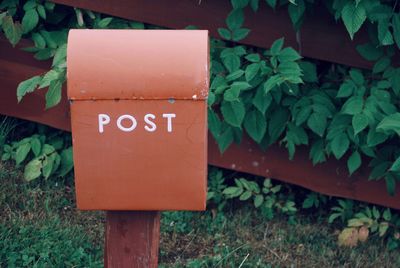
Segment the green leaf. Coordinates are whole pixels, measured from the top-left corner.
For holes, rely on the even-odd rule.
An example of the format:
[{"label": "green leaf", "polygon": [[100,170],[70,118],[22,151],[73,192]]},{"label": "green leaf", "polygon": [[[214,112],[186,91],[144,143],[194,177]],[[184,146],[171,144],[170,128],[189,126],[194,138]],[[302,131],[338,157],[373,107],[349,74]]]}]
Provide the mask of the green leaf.
[{"label": "green leaf", "polygon": [[307,120],[310,116],[313,111],[313,109],[311,105],[307,105],[303,107],[302,107],[298,113],[296,114],[295,119],[295,124],[298,126],[307,121]]},{"label": "green leaf", "polygon": [[326,161],[324,145],[323,139],[319,140],[313,144],[310,150],[310,158],[312,159],[313,165],[316,165],[317,163],[321,163]]},{"label": "green leaf", "polygon": [[35,45],[37,48],[41,48],[41,49],[45,48],[46,44],[46,42],[44,38],[39,34],[41,33],[33,33],[32,36],[32,40],[34,41]]},{"label": "green leaf", "polygon": [[393,33],[394,39],[396,43],[398,48],[400,49],[400,13],[395,13],[397,14],[393,14],[392,21]]},{"label": "green leaf", "polygon": [[227,56],[222,58],[223,63],[224,65],[228,70],[231,73],[239,69],[240,67],[240,60],[239,56],[236,55],[231,53],[232,54],[227,55]]},{"label": "green leaf", "polygon": [[43,161],[42,174],[45,179],[48,179],[52,173],[55,161],[56,155],[56,153],[54,153],[50,155]]},{"label": "green leaf", "polygon": [[378,132],[377,133],[375,129],[371,128],[370,129],[367,136],[367,144],[369,147],[373,147],[384,142],[388,137],[385,133]]},{"label": "green leaf", "polygon": [[113,18],[111,17],[106,17],[108,18],[104,18],[99,21],[97,25],[98,27],[98,28],[102,29],[107,28],[108,25],[112,22]]},{"label": "green leaf", "polygon": [[355,84],[359,85],[359,86],[364,84],[364,81],[365,83],[364,77],[361,71],[357,69],[351,69],[349,72],[351,78],[355,83]]},{"label": "green leaf", "polygon": [[17,97],[19,103],[25,95],[34,91],[40,82],[41,81],[41,77],[39,76],[35,76],[31,78],[21,82],[18,86],[17,89]]},{"label": "green leaf", "polygon": [[299,64],[295,62],[283,62],[279,64],[278,68],[278,72],[280,72],[282,76],[283,77],[287,80],[289,80],[297,78],[301,76],[301,70]]},{"label": "green leaf", "polygon": [[362,114],[357,114],[353,116],[352,120],[352,124],[354,131],[354,135],[356,135],[367,127],[369,123],[369,119],[368,118],[365,114],[361,113]]},{"label": "green leaf", "polygon": [[263,204],[264,200],[264,196],[260,194],[258,195],[256,195],[254,199],[254,206],[257,208],[261,206]]},{"label": "green leaf", "polygon": [[243,201],[247,200],[252,196],[252,192],[250,191],[245,191],[239,198],[239,200]]},{"label": "green leaf", "polygon": [[297,51],[290,47],[288,47],[281,50],[277,57],[280,62],[294,61],[298,60],[302,58],[298,53]]},{"label": "green leaf", "polygon": [[251,62],[256,63],[260,62],[261,59],[259,54],[255,53],[251,54],[249,54],[245,56],[246,60],[250,61]]},{"label": "green leaf", "polygon": [[398,157],[392,165],[389,170],[395,172],[399,172],[400,170],[400,157]]},{"label": "green leaf", "polygon": [[396,183],[395,179],[393,175],[389,173],[389,174],[385,176],[385,179],[387,191],[391,196],[394,196],[395,194]]},{"label": "green leaf", "polygon": [[246,81],[250,81],[256,76],[259,71],[261,66],[260,63],[252,63],[246,67],[245,74]]},{"label": "green leaf", "polygon": [[282,77],[278,76],[280,75],[275,75],[270,77],[269,77],[267,81],[264,84],[264,94],[266,94],[270,91],[276,86],[280,85],[283,81]]},{"label": "green leaf", "polygon": [[314,203],[314,199],[315,200],[312,195],[308,195],[306,199],[303,201],[302,208],[307,209],[313,207]]},{"label": "green leaf", "polygon": [[51,82],[48,90],[45,97],[46,99],[46,109],[53,107],[59,103],[61,99],[61,95],[62,83],[60,80],[55,80]]},{"label": "green leaf", "polygon": [[59,172],[58,170],[59,176],[61,176],[62,177],[69,173],[72,170],[73,166],[73,154],[72,147],[70,147],[68,148],[63,150],[60,155],[61,157],[61,166]]},{"label": "green leaf", "polygon": [[277,0],[266,0],[266,1],[270,7],[275,8],[277,3]]},{"label": "green leaf", "polygon": [[293,25],[296,31],[299,29],[299,24],[301,21],[305,11],[305,5],[303,0],[297,0],[296,3],[297,4],[289,3],[288,10],[289,15]]},{"label": "green leaf", "polygon": [[331,143],[331,149],[336,159],[339,159],[345,154],[349,147],[350,143],[346,133],[341,133],[334,138]]},{"label": "green leaf", "polygon": [[372,171],[371,171],[369,176],[369,180],[374,180],[382,178],[385,174],[392,163],[387,161],[384,161],[373,167]]},{"label": "green leaf", "polygon": [[388,208],[383,212],[383,219],[387,221],[390,221],[392,218],[391,210]]},{"label": "green leaf", "polygon": [[238,70],[236,70],[231,73],[230,74],[226,76],[226,80],[228,81],[232,81],[237,79],[241,77],[241,76],[246,72],[240,69]]},{"label": "green leaf", "polygon": [[389,224],[386,222],[381,222],[379,225],[379,236],[382,237],[383,237],[389,228]]},{"label": "green leaf", "polygon": [[255,107],[264,115],[266,111],[270,105],[272,101],[272,98],[270,94],[265,95],[264,88],[261,86],[259,86],[255,95],[252,102]]},{"label": "green leaf", "polygon": [[317,72],[316,67],[316,65],[310,62],[302,61],[298,63],[303,73],[303,75],[302,79],[306,82],[318,82]]},{"label": "green leaf", "polygon": [[362,45],[358,45],[356,48],[360,55],[367,60],[371,61],[375,61],[379,59],[383,54],[383,52],[381,48],[379,46],[379,48],[370,43],[366,43]]},{"label": "green leaf", "polygon": [[22,34],[22,28],[21,24],[17,22],[15,24],[11,16],[5,16],[2,20],[2,27],[5,35],[12,45],[14,46],[20,41]]},{"label": "green leaf", "polygon": [[42,153],[46,155],[49,155],[53,153],[54,151],[55,153],[55,149],[54,146],[48,144],[44,144],[43,146]]},{"label": "green leaf", "polygon": [[23,6],[23,10],[25,11],[29,11],[28,10],[36,8],[37,4],[35,0],[28,0]]},{"label": "green leaf", "polygon": [[58,79],[60,74],[55,70],[50,70],[45,74],[41,80],[41,81],[38,88],[40,89],[49,86],[51,82]]},{"label": "green leaf", "polygon": [[233,30],[232,35],[232,40],[235,41],[239,41],[247,37],[247,36],[250,32],[250,29],[244,28],[239,28],[241,29],[237,29]]},{"label": "green leaf", "polygon": [[358,151],[356,151],[348,158],[347,163],[347,165],[349,172],[350,175],[352,175],[354,171],[358,169],[361,165],[361,162],[362,164],[360,153],[359,155]]},{"label": "green leaf", "polygon": [[361,27],[367,18],[366,11],[363,5],[358,5],[353,1],[349,1],[343,8],[341,12],[341,17],[350,36],[352,40],[354,36],[354,35]]},{"label": "green leaf", "polygon": [[372,72],[376,74],[376,73],[380,73],[385,71],[385,69],[389,67],[391,62],[390,58],[388,57],[383,57],[380,59],[374,64]]},{"label": "green leaf", "polygon": [[328,223],[333,223],[333,221],[341,216],[341,213],[334,213],[330,215],[328,219]]},{"label": "green leaf", "polygon": [[217,30],[219,34],[223,39],[229,40],[233,39],[232,38],[231,32],[228,29],[224,28],[218,28],[218,30]]},{"label": "green leaf", "polygon": [[270,51],[271,55],[278,55],[282,48],[284,43],[284,39],[282,36],[282,38],[275,40],[271,46]]},{"label": "green leaf", "polygon": [[26,33],[27,33],[34,29],[37,25],[39,21],[39,16],[36,10],[34,9],[29,9],[24,15],[22,20],[22,24],[23,32]]},{"label": "green leaf", "polygon": [[336,98],[346,98],[352,95],[354,90],[356,89],[356,86],[353,81],[349,80],[347,80],[343,83],[342,83],[337,94]]},{"label": "green leaf", "polygon": [[308,127],[315,133],[321,137],[322,137],[324,133],[327,126],[327,121],[326,117],[322,114],[318,113],[312,113],[310,117],[308,118],[307,123]]},{"label": "green leaf", "polygon": [[222,193],[229,196],[235,196],[240,195],[243,189],[242,189],[238,187],[228,187],[224,189]]},{"label": "green leaf", "polygon": [[42,49],[35,54],[34,57],[39,60],[45,60],[49,59],[54,56],[55,50],[50,48],[46,48]]},{"label": "green leaf", "polygon": [[208,110],[208,127],[214,138],[216,138],[220,135],[222,124],[221,126],[221,121],[216,113],[210,108]]},{"label": "green leaf", "polygon": [[232,102],[233,101],[240,101],[239,98],[240,92],[240,88],[236,87],[232,87],[225,91],[223,97],[224,101]]},{"label": "green leaf", "polygon": [[393,37],[389,29],[389,20],[387,19],[382,19],[378,21],[378,37],[380,44],[385,45],[383,46],[395,44],[394,43]]},{"label": "green leaf", "polygon": [[244,127],[251,138],[257,142],[258,143],[260,143],[264,136],[266,132],[267,127],[267,123],[265,118],[263,114],[259,111],[254,109],[247,112],[244,122]]},{"label": "green leaf", "polygon": [[386,133],[394,132],[398,134],[396,135],[400,135],[400,113],[396,113],[386,117],[378,124],[377,129],[378,130],[380,130]]},{"label": "green leaf", "polygon": [[364,101],[362,97],[360,96],[354,96],[352,97],[346,101],[342,108],[342,113],[345,114],[353,115],[361,113],[362,109],[363,109]]},{"label": "green leaf", "polygon": [[231,145],[234,140],[234,137],[232,127],[228,126],[222,130],[220,135],[216,138],[220,152],[222,153]]},{"label": "green leaf", "polygon": [[253,11],[256,12],[258,10],[259,6],[259,0],[250,0],[250,5]]},{"label": "green leaf", "polygon": [[38,5],[37,7],[37,11],[39,15],[42,19],[46,20],[46,11],[43,5]]},{"label": "green leaf", "polygon": [[233,126],[238,127],[240,128],[245,115],[245,108],[242,102],[238,101],[228,102],[223,101],[221,107],[221,111],[224,118],[226,122]]},{"label": "green leaf", "polygon": [[233,31],[240,28],[243,24],[244,20],[244,16],[243,11],[242,9],[233,9],[229,14],[226,20],[226,23],[228,27],[231,31]]},{"label": "green leaf", "polygon": [[280,136],[282,134],[286,127],[289,115],[288,111],[286,109],[280,108],[279,109],[274,111],[271,116],[270,119],[268,128],[268,132],[271,138],[271,142],[275,142]]},{"label": "green leaf", "polygon": [[19,145],[16,151],[15,158],[16,164],[18,165],[22,163],[26,158],[31,149],[31,144],[29,143],[24,143],[20,145]]},{"label": "green leaf", "polygon": [[38,158],[36,158],[32,160],[25,166],[24,172],[24,176],[25,180],[30,181],[31,181],[37,178],[41,175],[42,161]]},{"label": "green leaf", "polygon": [[57,49],[54,56],[53,60],[52,67],[58,66],[66,62],[66,56],[67,48],[67,44],[64,44],[57,48]]},{"label": "green leaf", "polygon": [[34,152],[35,157],[38,157],[39,156],[41,152],[41,148],[42,146],[41,142],[38,137],[33,137],[30,142],[31,143],[31,147],[33,154]]},{"label": "green leaf", "polygon": [[250,0],[231,0],[232,7],[235,9],[242,8],[246,7],[248,5],[249,1]]},{"label": "green leaf", "polygon": [[237,88],[241,91],[248,90],[252,87],[251,86],[249,83],[242,81],[236,81],[232,83],[231,88]]}]

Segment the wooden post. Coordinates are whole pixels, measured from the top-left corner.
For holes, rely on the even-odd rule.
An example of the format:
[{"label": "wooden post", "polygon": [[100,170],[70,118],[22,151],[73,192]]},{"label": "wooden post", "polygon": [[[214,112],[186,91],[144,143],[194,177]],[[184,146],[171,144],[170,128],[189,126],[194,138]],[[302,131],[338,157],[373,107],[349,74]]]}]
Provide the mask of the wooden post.
[{"label": "wooden post", "polygon": [[160,212],[156,211],[107,211],[106,218],[104,266],[107,268],[140,268],[145,267],[153,268],[157,267],[158,261],[159,242],[160,230]]}]

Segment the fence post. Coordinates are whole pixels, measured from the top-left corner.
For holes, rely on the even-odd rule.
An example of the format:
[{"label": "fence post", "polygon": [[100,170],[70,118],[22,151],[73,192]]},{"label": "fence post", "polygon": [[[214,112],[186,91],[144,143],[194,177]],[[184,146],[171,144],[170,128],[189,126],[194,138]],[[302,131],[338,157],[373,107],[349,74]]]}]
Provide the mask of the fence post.
[{"label": "fence post", "polygon": [[104,263],[106,268],[125,268],[157,267],[158,258],[160,227],[160,212],[156,211],[106,211],[106,218],[105,243],[105,250]]}]

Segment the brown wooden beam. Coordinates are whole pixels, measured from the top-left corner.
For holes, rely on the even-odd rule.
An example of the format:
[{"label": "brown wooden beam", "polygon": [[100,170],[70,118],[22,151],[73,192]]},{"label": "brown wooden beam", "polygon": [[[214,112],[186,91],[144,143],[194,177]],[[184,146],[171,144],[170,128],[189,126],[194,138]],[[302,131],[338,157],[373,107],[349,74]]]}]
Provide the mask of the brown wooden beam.
[{"label": "brown wooden beam", "polygon": [[160,213],[156,211],[108,211],[106,215],[105,247],[104,266],[107,268],[141,268],[143,267],[156,268],[158,263],[159,240],[160,232]]},{"label": "brown wooden beam", "polygon": [[[245,26],[253,31],[240,43],[268,49],[274,40],[285,36],[286,44],[298,49],[304,57],[306,57],[338,63],[361,68],[371,68],[372,64],[361,57],[356,50],[355,45],[361,43],[365,43],[368,39],[367,33],[363,30],[356,34],[354,42],[352,42],[342,23],[335,21],[324,6],[316,7],[314,12],[306,17],[300,31],[296,35],[286,9],[272,10],[264,1],[260,1],[260,9],[255,14],[250,8],[246,8]],[[217,28],[226,27],[225,18],[232,8],[229,0],[167,0],[116,0],[112,1],[90,0],[52,0],[53,2],[66,5],[95,11],[123,18],[175,29],[181,29],[193,24],[201,29],[208,29],[212,36],[219,38]]]},{"label": "brown wooden beam", "polygon": [[[209,164],[225,168],[278,179],[282,181],[298,185],[324,194],[358,200],[400,209],[400,192],[393,197],[387,194],[384,180],[376,181],[367,181],[369,171],[365,166],[349,178],[345,161],[338,161],[334,159],[330,159],[325,163],[314,166],[308,158],[308,148],[299,148],[293,161],[289,160],[286,149],[275,145],[264,152],[253,142],[245,138],[241,145],[232,145],[222,156],[215,142],[210,137],[208,160]],[[48,70],[50,63],[32,60],[32,55],[17,49],[13,49],[8,42],[0,38],[0,82],[1,86],[0,95],[0,114],[8,115],[41,123],[65,130],[70,131],[69,105],[64,93],[61,104],[48,110],[44,109],[44,91],[40,90],[26,96],[20,104],[17,103],[16,94],[16,89],[19,82],[34,75],[42,73]],[[28,42],[23,41],[20,45],[29,45]]]}]

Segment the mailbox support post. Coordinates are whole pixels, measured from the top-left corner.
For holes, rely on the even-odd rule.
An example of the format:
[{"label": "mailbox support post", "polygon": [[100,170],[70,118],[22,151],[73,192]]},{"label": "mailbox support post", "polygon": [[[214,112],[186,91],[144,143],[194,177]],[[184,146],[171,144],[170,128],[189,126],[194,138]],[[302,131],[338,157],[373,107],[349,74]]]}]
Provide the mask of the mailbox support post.
[{"label": "mailbox support post", "polygon": [[158,261],[160,226],[160,212],[156,211],[106,211],[106,223],[105,238],[104,263],[106,268],[145,267],[153,268],[157,267]]}]

